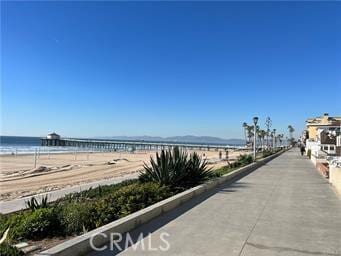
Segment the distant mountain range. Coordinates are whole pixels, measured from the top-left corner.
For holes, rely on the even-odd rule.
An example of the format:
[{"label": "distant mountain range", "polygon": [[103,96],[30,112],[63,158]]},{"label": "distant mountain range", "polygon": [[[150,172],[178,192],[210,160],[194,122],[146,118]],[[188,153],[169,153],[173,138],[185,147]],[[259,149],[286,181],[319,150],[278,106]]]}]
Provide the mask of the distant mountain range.
[{"label": "distant mountain range", "polygon": [[188,135],[186,136],[180,136],[166,137],[144,136],[119,136],[99,137],[96,138],[100,139],[125,140],[136,141],[150,141],[175,142],[194,143],[215,144],[237,145],[243,145],[245,144],[245,140],[239,139],[224,139],[216,137],[206,136],[198,136]]}]

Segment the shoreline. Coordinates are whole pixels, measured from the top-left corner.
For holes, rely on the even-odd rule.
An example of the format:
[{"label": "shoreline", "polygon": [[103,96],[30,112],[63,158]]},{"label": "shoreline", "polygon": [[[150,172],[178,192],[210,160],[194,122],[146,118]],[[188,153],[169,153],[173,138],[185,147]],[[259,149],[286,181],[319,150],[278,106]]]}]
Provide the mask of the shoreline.
[{"label": "shoreline", "polygon": [[[82,151],[84,150],[77,151],[73,151],[69,150],[71,151],[52,151],[48,152],[44,151],[38,151],[37,154],[40,155],[65,154],[84,153],[90,153],[88,154],[97,153],[132,153],[132,154],[141,152],[145,152],[146,151],[136,150],[134,152],[124,151],[125,150],[119,151],[120,150],[114,151]],[[0,152],[0,158],[3,156],[34,156],[35,154],[35,152],[26,153],[20,153],[14,154],[14,152],[10,153],[4,153]]]}]

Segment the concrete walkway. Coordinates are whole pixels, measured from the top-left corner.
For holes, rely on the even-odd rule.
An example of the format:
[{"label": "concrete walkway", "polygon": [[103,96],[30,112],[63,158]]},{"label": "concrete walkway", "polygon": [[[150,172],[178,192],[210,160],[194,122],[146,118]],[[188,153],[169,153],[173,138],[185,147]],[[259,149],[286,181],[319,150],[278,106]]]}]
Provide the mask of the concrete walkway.
[{"label": "concrete walkway", "polygon": [[[139,243],[135,244],[136,250],[131,246],[125,251],[106,250],[101,252],[91,253],[91,255],[190,255],[210,255],[225,255],[229,256],[238,255],[248,256],[269,255],[293,255],[297,256],[318,255],[341,255],[341,200],[336,195],[328,183],[315,169],[309,160],[300,156],[296,149],[285,153],[247,176],[232,184],[226,184],[210,194],[196,198],[176,209],[144,225],[129,234],[137,241],[139,233],[143,232],[145,236]],[[168,251],[162,251],[166,246],[165,242],[160,238],[161,233],[168,242],[170,247]]]}]

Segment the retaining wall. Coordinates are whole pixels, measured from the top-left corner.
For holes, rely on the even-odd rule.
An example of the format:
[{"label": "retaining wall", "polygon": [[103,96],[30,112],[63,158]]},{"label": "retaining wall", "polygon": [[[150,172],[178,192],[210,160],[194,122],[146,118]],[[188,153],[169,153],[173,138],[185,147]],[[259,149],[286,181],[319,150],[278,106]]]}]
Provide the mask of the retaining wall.
[{"label": "retaining wall", "polygon": [[329,175],[329,181],[334,187],[337,193],[341,196],[341,168],[336,167],[334,166],[330,166]]}]

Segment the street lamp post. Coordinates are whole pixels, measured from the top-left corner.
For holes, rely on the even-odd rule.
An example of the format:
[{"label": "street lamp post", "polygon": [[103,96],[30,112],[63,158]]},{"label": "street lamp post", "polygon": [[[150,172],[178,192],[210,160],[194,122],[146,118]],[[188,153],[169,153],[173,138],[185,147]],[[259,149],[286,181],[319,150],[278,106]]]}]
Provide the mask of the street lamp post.
[{"label": "street lamp post", "polygon": [[273,129],[273,148],[275,151],[276,143],[276,129]]},{"label": "street lamp post", "polygon": [[254,145],[253,152],[253,157],[255,162],[256,160],[256,138],[257,134],[256,127],[258,121],[258,117],[254,117],[253,119],[254,125],[254,141],[253,145],[254,143],[253,147]]}]

